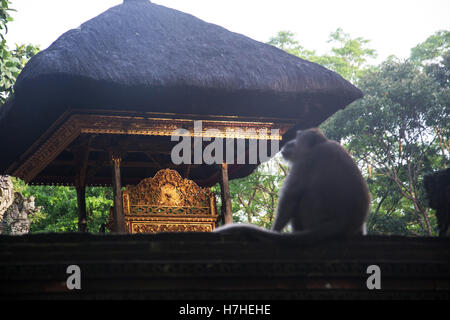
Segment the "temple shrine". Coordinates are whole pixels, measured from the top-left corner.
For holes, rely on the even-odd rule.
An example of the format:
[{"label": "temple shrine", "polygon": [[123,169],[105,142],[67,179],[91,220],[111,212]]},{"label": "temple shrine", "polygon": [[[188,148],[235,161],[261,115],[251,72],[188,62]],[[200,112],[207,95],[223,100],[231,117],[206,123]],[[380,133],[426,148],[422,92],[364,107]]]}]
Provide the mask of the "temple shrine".
[{"label": "temple shrine", "polygon": [[[337,74],[318,65],[298,58],[272,46],[258,42],[187,14],[142,0],[125,0],[123,4],[114,7],[59,37],[54,43],[31,59],[18,77],[13,97],[0,109],[0,143],[8,148],[0,159],[0,173],[18,177],[31,184],[75,186],[78,199],[79,232],[87,232],[85,193],[86,186],[113,186],[114,204],[109,226],[113,232],[150,232],[174,230],[212,231],[218,219],[214,198],[207,189],[219,182],[222,189],[221,223],[233,222],[227,180],[248,176],[262,160],[250,161],[251,154],[259,154],[258,145],[251,150],[252,143],[261,140],[270,145],[276,142],[280,148],[299,129],[316,126],[335,112],[363,95],[359,90]],[[235,146],[213,164],[192,158],[182,164],[173,164],[171,152],[178,142],[171,138],[177,130],[184,130],[184,134],[193,137],[191,147],[205,149],[212,140],[220,138]],[[163,214],[177,216],[178,226],[162,219]],[[140,228],[131,215],[145,204],[147,209],[139,211]],[[142,227],[153,221],[155,214],[160,227]],[[205,224],[192,224],[205,218]],[[180,209],[185,219],[183,229]],[[236,148],[240,141],[243,150]],[[22,132],[14,136],[10,132]]]},{"label": "temple shrine", "polygon": [[[142,0],[127,0],[65,33],[46,49],[31,58],[17,79],[13,95],[0,109],[0,174],[18,177],[30,184],[74,186],[77,190],[78,210],[78,232],[0,236],[0,299],[167,299],[252,301],[286,299],[437,299],[448,301],[450,297],[450,238],[413,238],[393,236],[363,236],[307,245],[257,240],[246,235],[226,235],[212,232],[217,224],[233,223],[228,181],[247,176],[265,159],[250,159],[261,150],[259,142],[281,146],[295,136],[296,130],[318,126],[336,112],[362,96],[361,91],[337,74],[321,66],[182,12]],[[108,186],[114,189],[114,202],[108,223],[111,234],[97,234],[97,230],[87,230],[85,191],[87,186]],[[217,138],[234,142],[219,161],[196,161],[195,150],[204,150]],[[191,137],[191,162],[172,161],[172,152],[179,142],[174,137],[178,138]],[[81,270],[81,290],[68,288],[68,272],[73,265]],[[443,191],[432,202],[445,218],[447,214]],[[370,287],[370,270],[382,270],[377,288]],[[218,183],[220,187],[221,209],[217,212],[216,197],[210,188]],[[444,184],[437,177],[428,179],[431,190]],[[449,223],[440,223],[442,235]]]}]

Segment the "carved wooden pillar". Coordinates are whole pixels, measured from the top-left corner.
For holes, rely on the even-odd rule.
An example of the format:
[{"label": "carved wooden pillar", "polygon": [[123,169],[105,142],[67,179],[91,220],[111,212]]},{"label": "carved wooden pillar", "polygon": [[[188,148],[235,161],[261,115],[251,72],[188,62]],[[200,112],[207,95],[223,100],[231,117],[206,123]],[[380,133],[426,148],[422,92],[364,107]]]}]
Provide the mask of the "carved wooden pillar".
[{"label": "carved wooden pillar", "polygon": [[122,200],[121,183],[121,174],[120,170],[121,156],[115,153],[111,153],[112,169],[112,173],[114,202],[114,206],[113,217],[114,221],[113,232],[118,233],[125,233],[125,224],[124,217]]},{"label": "carved wooden pillar", "polygon": [[189,179],[191,167],[191,164],[187,164],[189,165],[186,165],[184,173],[184,177],[185,179]]},{"label": "carved wooden pillar", "polygon": [[88,232],[87,225],[87,219],[86,200],[85,196],[86,190],[86,174],[88,162],[89,154],[90,151],[89,148],[92,137],[90,137],[79,145],[74,147],[72,151],[78,168],[78,174],[75,178],[75,186],[77,194],[78,223],[78,232]]},{"label": "carved wooden pillar", "polygon": [[87,232],[87,220],[86,203],[85,194],[86,188],[85,186],[77,185],[76,188],[77,195],[78,215],[78,231],[81,232]]},{"label": "carved wooden pillar", "polygon": [[232,210],[230,194],[229,190],[228,171],[228,167],[227,163],[223,162],[221,166],[221,177],[220,181],[221,193],[221,200],[222,206],[221,210],[223,222],[225,224],[229,224],[233,223]]}]

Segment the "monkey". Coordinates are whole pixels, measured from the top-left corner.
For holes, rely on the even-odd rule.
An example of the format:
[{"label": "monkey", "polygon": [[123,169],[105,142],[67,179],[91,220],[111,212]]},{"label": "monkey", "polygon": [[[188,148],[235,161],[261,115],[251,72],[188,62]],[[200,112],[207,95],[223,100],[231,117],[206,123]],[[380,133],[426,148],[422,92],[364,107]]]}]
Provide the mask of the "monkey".
[{"label": "monkey", "polygon": [[450,236],[450,168],[446,168],[448,169],[431,174],[425,176],[423,182],[428,198],[429,207],[436,210],[436,215],[438,223],[439,237]]},{"label": "monkey", "polygon": [[[355,162],[350,155],[338,142],[327,139],[318,127],[296,132],[296,137],[285,144],[281,151],[282,156],[290,166],[290,170],[284,182],[280,192],[276,215],[272,230],[268,230],[249,224],[235,224],[227,225],[217,228],[215,232],[223,234],[246,234],[264,240],[276,239],[290,243],[302,243],[316,242],[338,236],[365,235],[365,223],[370,209],[370,196],[368,186]],[[293,233],[280,233],[290,222]]]}]

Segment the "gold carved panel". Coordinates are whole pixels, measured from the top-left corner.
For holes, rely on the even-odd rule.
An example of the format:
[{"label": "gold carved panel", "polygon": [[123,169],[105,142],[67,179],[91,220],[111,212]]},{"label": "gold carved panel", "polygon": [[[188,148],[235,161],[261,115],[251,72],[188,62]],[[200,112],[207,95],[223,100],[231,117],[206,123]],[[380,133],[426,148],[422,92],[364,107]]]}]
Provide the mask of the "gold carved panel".
[{"label": "gold carved panel", "polygon": [[175,224],[163,223],[159,224],[153,223],[136,223],[132,225],[132,233],[146,233],[169,232],[209,232],[213,231],[212,225],[206,224]]},{"label": "gold carved panel", "polygon": [[155,208],[149,212],[155,213],[156,208],[169,208],[199,209],[204,208],[211,209],[211,198],[214,196],[208,188],[201,188],[196,183],[191,180],[182,178],[177,171],[169,169],[164,169],[157,172],[153,178],[149,178],[142,180],[137,186],[127,186],[125,191],[123,191],[124,209],[125,215],[134,213],[132,208],[136,209],[142,207],[150,207]]},{"label": "gold carved panel", "polygon": [[191,180],[182,178],[177,171],[169,169],[164,169],[157,172],[153,178],[147,178],[143,180],[136,186],[127,186],[122,195],[124,213],[125,221],[128,232],[135,233],[178,232],[210,232],[214,230],[216,220],[218,216],[216,212],[215,195],[207,188],[201,188],[196,183]]}]

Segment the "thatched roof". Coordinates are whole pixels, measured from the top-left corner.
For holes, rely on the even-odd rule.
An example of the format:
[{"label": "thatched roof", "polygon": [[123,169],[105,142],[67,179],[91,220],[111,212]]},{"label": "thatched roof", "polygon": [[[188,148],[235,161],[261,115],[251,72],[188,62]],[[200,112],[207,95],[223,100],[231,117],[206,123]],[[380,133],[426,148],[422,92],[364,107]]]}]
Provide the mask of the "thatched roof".
[{"label": "thatched roof", "polygon": [[311,126],[317,125],[338,110],[362,96],[361,91],[335,73],[319,65],[300,59],[272,46],[256,41],[213,24],[207,23],[191,15],[142,0],[125,0],[123,4],[113,7],[78,27],[65,33],[46,49],[32,58],[17,79],[14,97],[5,105],[0,108],[0,143],[3,147],[0,163],[0,174],[24,153],[51,125],[67,109],[129,110],[135,112],[164,112],[190,114],[211,114],[300,119]]}]

